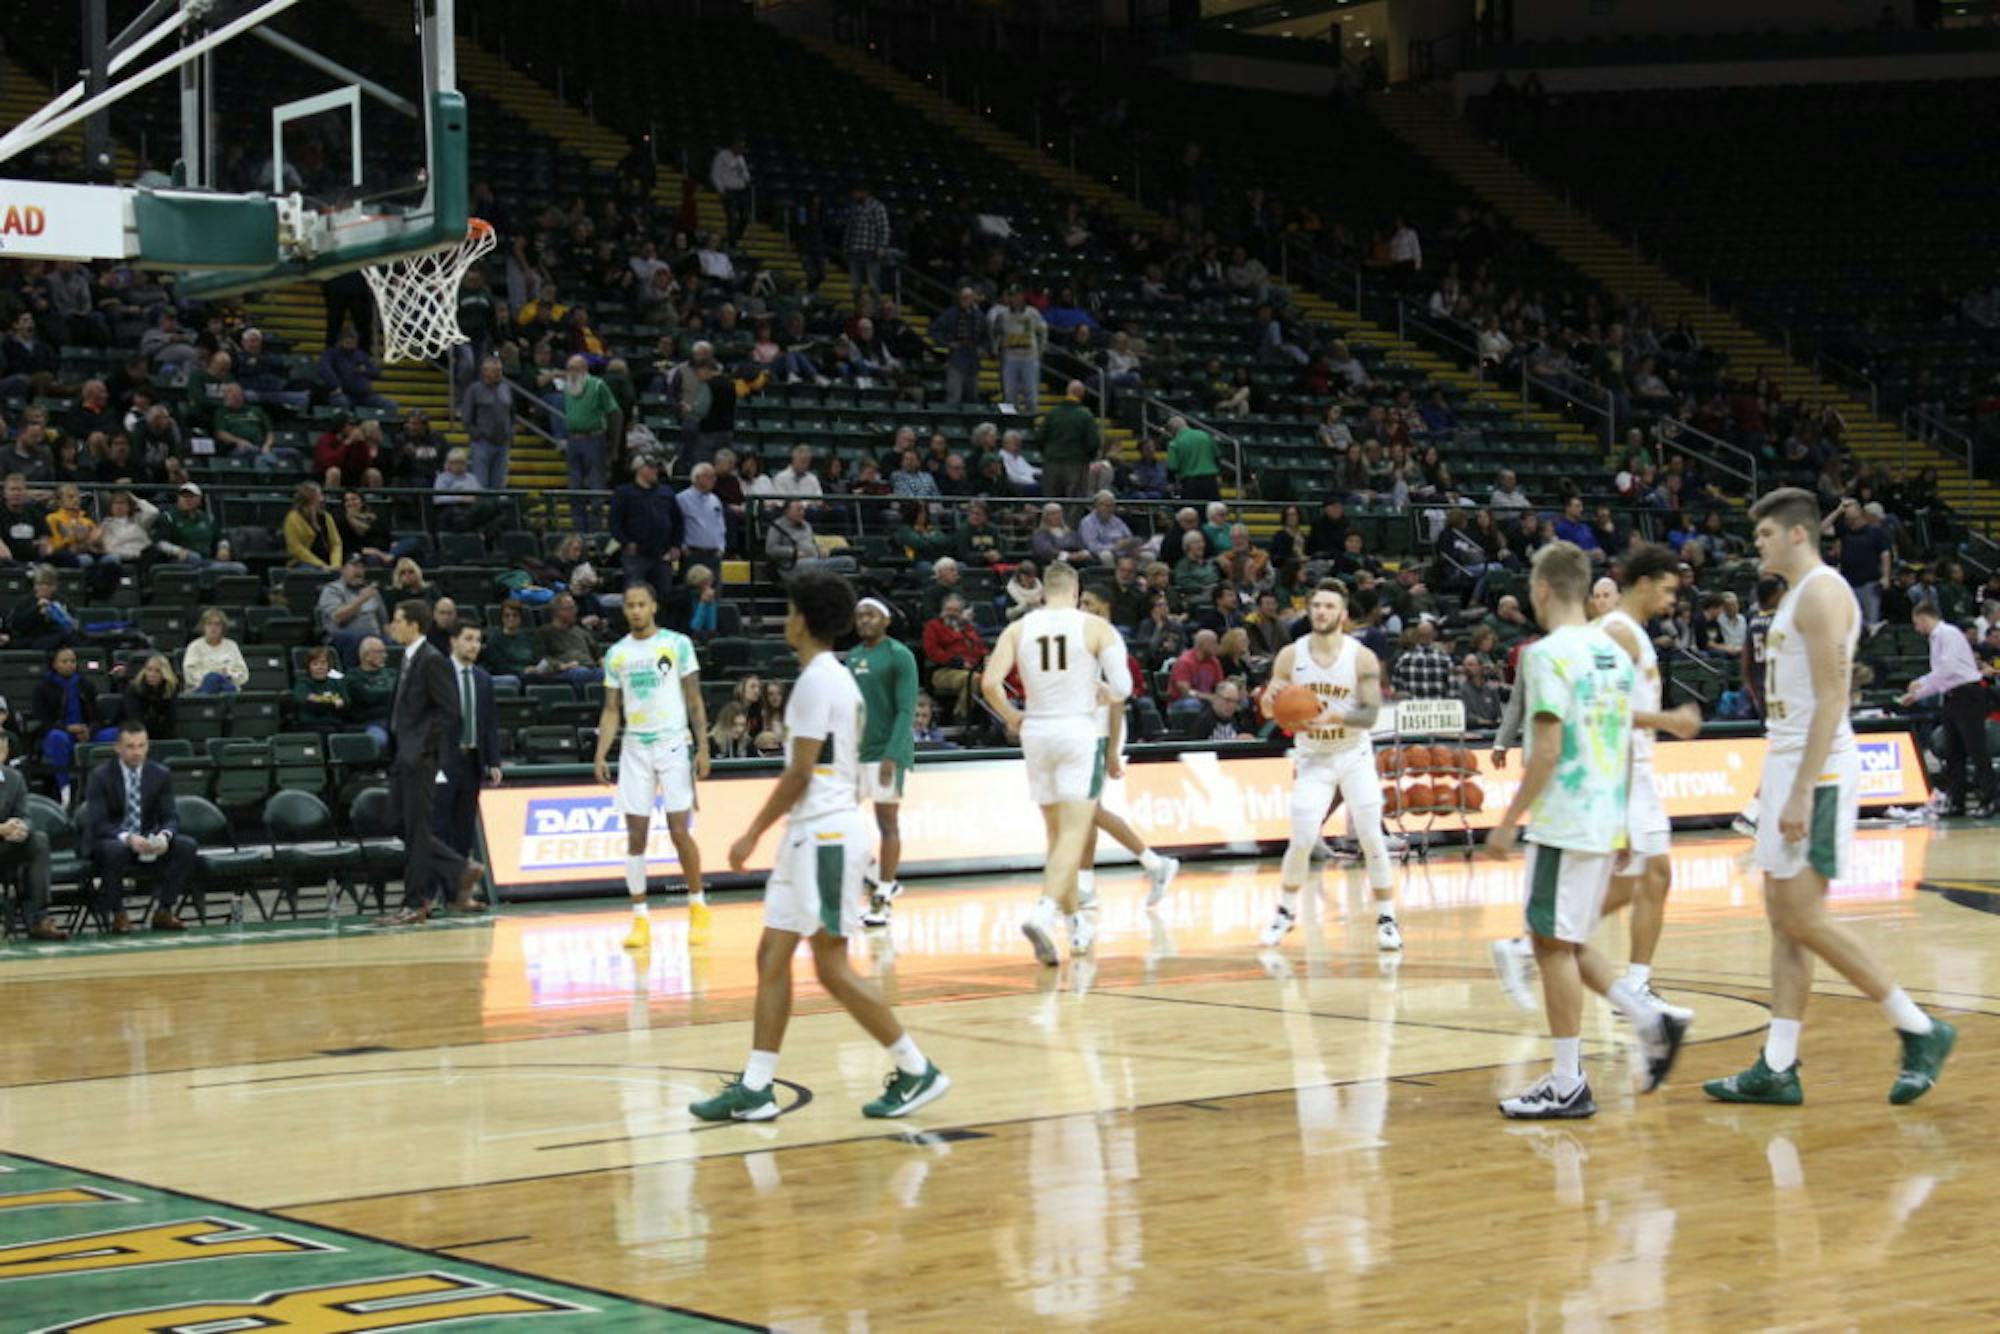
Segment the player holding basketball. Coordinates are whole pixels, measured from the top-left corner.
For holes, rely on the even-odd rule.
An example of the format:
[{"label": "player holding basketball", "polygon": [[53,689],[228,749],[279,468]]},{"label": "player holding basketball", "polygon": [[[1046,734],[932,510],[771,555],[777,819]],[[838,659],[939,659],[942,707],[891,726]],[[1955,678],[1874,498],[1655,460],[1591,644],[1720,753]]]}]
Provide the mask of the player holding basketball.
[{"label": "player holding basketball", "polygon": [[[1100,795],[1093,822],[1093,830],[1078,873],[1080,912],[1090,912],[1096,908],[1094,869],[1099,834],[1107,834],[1134,854],[1151,881],[1146,901],[1148,909],[1161,904],[1181,866],[1178,859],[1154,852],[1121,816],[1107,809]],[[1106,739],[1106,779],[1114,781],[1122,778],[1123,709],[1100,703],[1094,714],[1098,733]],[[1093,590],[1082,590],[1079,606],[1089,615],[1109,622],[1109,604],[1102,594]]]},{"label": "player holding basketball", "polygon": [[1277,695],[1290,685],[1304,685],[1323,700],[1323,710],[1295,735],[1292,752],[1294,774],[1288,843],[1281,866],[1280,904],[1258,939],[1263,947],[1276,947],[1295,926],[1300,908],[1299,898],[1326,815],[1336,792],[1343,796],[1363,856],[1377,911],[1377,946],[1383,951],[1400,951],[1402,943],[1394,902],[1394,877],[1382,822],[1383,802],[1369,736],[1382,704],[1380,663],[1374,652],[1344,632],[1348,607],[1345,586],[1328,579],[1317,586],[1308,601],[1309,633],[1279,650],[1261,705],[1265,718],[1274,716]]},{"label": "player holding basketball", "polygon": [[[1043,894],[1021,928],[1042,964],[1053,966],[1060,962],[1054,938],[1061,917],[1069,918],[1072,956],[1088,952],[1094,940],[1095,923],[1078,908],[1078,872],[1092,833],[1105,771],[1108,739],[1099,736],[1094,715],[1102,702],[1119,711],[1132,688],[1125,644],[1110,623],[1085,613],[1078,604],[1079,580],[1073,568],[1056,561],[1044,572],[1045,604],[1012,623],[998,639],[981,679],[982,693],[1011,736],[1018,735],[1027,769],[1030,798],[1042,809],[1048,841]],[[1026,710],[1015,710],[1006,693],[1005,682],[1018,663]],[[1110,726],[1120,726],[1123,715],[1115,715]]]},{"label": "player holding basketball", "polygon": [[1849,716],[1850,680],[1862,615],[1851,587],[1819,555],[1821,515],[1812,493],[1787,487],[1769,494],[1753,505],[1754,537],[1764,572],[1783,576],[1788,584],[1768,630],[1764,692],[1768,746],[1759,788],[1764,809],[1756,829],[1756,862],[1764,873],[1766,912],[1772,931],[1772,1017],[1767,1042],[1750,1069],[1703,1085],[1708,1096],[1727,1102],[1796,1105],[1804,1100],[1796,1064],[1800,1032],[1816,955],[1881,1007],[1902,1042],[1901,1068],[1888,1094],[1891,1104],[1911,1103],[1930,1091],[1955,1043],[1955,1027],[1920,1010],[1853,932],[1826,912],[1825,895],[1855,837],[1861,764]]},{"label": "player holding basketball", "polygon": [[757,952],[758,983],[751,1052],[742,1073],[714,1096],[691,1104],[690,1114],[704,1121],[767,1120],[780,1114],[772,1086],[792,1003],[792,961],[801,937],[808,939],[819,984],[890,1054],[896,1067],[881,1096],[861,1108],[867,1117],[902,1117],[945,1094],[951,1079],[925,1058],[874,986],[853,972],[846,941],[858,928],[861,891],[871,840],[859,807],[860,749],[865,707],[858,687],[831,650],[854,622],[855,597],[845,579],[831,573],[801,572],[789,580],[785,638],[798,656],[802,669],[784,709],[787,765],[753,822],[728,850],[730,867],[741,871],[765,831],[782,817],[786,821],[765,889],[764,925]]},{"label": "player holding basketball", "polygon": [[[1690,704],[1662,712],[1662,683],[1656,648],[1644,628],[1647,621],[1672,611],[1678,590],[1678,557],[1667,548],[1635,542],[1623,559],[1627,583],[1613,605],[1593,620],[1634,663],[1636,673],[1632,705],[1631,786],[1627,811],[1630,860],[1613,878],[1602,911],[1606,917],[1630,904],[1630,952],[1626,980],[1642,998],[1688,1024],[1694,1012],[1665,1002],[1650,986],[1651,966],[1663,929],[1665,904],[1671,884],[1671,827],[1653,772],[1656,730],[1687,740],[1698,735],[1702,720],[1698,706]],[[1494,960],[1505,990],[1525,1008],[1532,1006],[1527,974],[1533,959],[1532,946],[1524,939],[1494,945]],[[1594,608],[1605,581],[1600,579],[1592,592]]]},{"label": "player holding basketball", "polygon": [[901,853],[899,814],[905,781],[914,761],[914,721],[918,682],[917,664],[910,648],[886,634],[893,614],[889,606],[875,597],[865,597],[856,605],[855,626],[860,643],[847,654],[846,666],[861,692],[868,713],[861,744],[861,797],[872,805],[879,839],[875,873],[870,889],[870,903],[860,920],[864,927],[877,928],[888,926],[890,904],[902,891],[897,879]]},{"label": "player holding basketball", "polygon": [[1490,852],[1511,853],[1521,818],[1529,813],[1526,918],[1542,980],[1554,1056],[1553,1070],[1522,1093],[1500,1101],[1502,1115],[1518,1120],[1592,1117],[1597,1109],[1579,1065],[1583,986],[1602,994],[1631,1021],[1645,1048],[1648,1069],[1645,1089],[1657,1088],[1671,1069],[1687,1025],[1652,1006],[1588,946],[1626,839],[1626,802],[1630,781],[1634,665],[1606,633],[1585,621],[1591,568],[1581,548],[1558,540],[1536,554],[1529,584],[1536,620],[1549,631],[1523,654],[1519,689],[1526,690],[1527,742],[1522,783],[1486,842]]},{"label": "player holding basketball", "polygon": [[[695,647],[685,635],[656,625],[657,596],[649,585],[639,580],[624,590],[623,607],[629,631],[603,658],[603,698],[594,763],[597,782],[611,784],[608,756],[624,725],[626,738],[617,764],[617,807],[624,817],[627,835],[626,883],[634,917],[624,948],[635,950],[650,947],[646,862],[650,818],[657,793],[666,814],[669,832],[686,879],[689,908],[689,944],[707,944],[711,915],[703,894],[700,851],[691,831],[695,778],[706,779],[710,771],[709,739]],[[690,741],[695,753],[690,766]]]}]

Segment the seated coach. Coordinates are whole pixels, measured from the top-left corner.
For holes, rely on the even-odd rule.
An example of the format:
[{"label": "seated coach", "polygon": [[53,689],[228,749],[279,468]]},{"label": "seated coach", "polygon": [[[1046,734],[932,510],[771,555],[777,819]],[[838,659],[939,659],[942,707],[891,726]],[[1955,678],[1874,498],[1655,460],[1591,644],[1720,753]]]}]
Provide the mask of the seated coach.
[{"label": "seated coach", "polygon": [[148,760],[150,740],[143,722],[128,720],[119,728],[115,757],[97,766],[88,777],[84,845],[101,877],[100,903],[114,933],[128,933],[134,928],[122,908],[124,876],[151,877],[154,885],[151,925],[155,930],[180,931],[186,927],[172,914],[198,861],[195,841],[180,833],[170,771],[164,765]]}]

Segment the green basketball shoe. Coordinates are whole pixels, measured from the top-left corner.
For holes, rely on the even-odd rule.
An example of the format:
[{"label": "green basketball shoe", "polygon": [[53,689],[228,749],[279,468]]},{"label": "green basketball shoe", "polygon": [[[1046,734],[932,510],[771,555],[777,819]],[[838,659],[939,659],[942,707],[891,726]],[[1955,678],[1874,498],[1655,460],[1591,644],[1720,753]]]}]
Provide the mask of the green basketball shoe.
[{"label": "green basketball shoe", "polygon": [[728,1081],[717,1095],[690,1104],[689,1112],[698,1119],[714,1122],[734,1121],[760,1121],[776,1118],[780,1111],[775,1098],[774,1084],[759,1090],[750,1090],[739,1078]]},{"label": "green basketball shoe", "polygon": [[1954,1026],[1941,1020],[1934,1020],[1931,1032],[1927,1034],[1899,1033],[1903,1047],[1902,1067],[1890,1091],[1889,1102],[1901,1105],[1916,1101],[1933,1087],[1944,1063],[1955,1045],[1956,1031]]},{"label": "green basketball shoe", "polygon": [[1753,1103],[1794,1106],[1803,1103],[1803,1092],[1796,1064],[1782,1072],[1774,1072],[1767,1064],[1761,1050],[1750,1068],[1735,1075],[1704,1083],[1703,1090],[1711,1098],[1730,1103]]},{"label": "green basketball shoe", "polygon": [[883,1095],[865,1104],[862,1109],[864,1115],[871,1118],[894,1118],[906,1115],[944,1095],[951,1088],[951,1080],[933,1063],[927,1063],[927,1069],[920,1075],[911,1075],[898,1070],[886,1079]]}]

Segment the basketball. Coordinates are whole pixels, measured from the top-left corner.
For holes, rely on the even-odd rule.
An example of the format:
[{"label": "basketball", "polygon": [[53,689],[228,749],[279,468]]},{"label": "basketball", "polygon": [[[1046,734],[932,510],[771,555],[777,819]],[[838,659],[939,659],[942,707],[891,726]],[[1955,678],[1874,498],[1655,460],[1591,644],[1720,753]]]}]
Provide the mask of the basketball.
[{"label": "basketball", "polygon": [[1478,811],[1484,808],[1484,792],[1477,782],[1468,779],[1459,785],[1459,796],[1463,808],[1468,811]]},{"label": "basketball", "polygon": [[1399,773],[1400,768],[1398,756],[1394,748],[1383,748],[1376,753],[1376,767],[1379,775],[1387,777],[1393,777]]},{"label": "basketball", "polygon": [[1406,809],[1421,810],[1434,805],[1432,786],[1424,782],[1417,782],[1409,785],[1403,792]]},{"label": "basketball", "polygon": [[1273,716],[1279,726],[1288,732],[1296,732],[1323,711],[1319,696],[1307,686],[1292,684],[1284,687],[1277,693],[1273,705]]},{"label": "basketball", "polygon": [[1453,810],[1458,809],[1460,788],[1458,783],[1448,780],[1432,783],[1432,804],[1436,807]]},{"label": "basketball", "polygon": [[1475,772],[1475,762],[1473,754],[1470,749],[1463,747],[1457,747],[1453,755],[1453,764],[1461,772],[1466,773]]},{"label": "basketball", "polygon": [[1403,772],[1411,774],[1419,774],[1428,772],[1432,763],[1431,749],[1421,745],[1406,747],[1403,754]]},{"label": "basketball", "polygon": [[1392,783],[1383,787],[1382,791],[1384,810],[1385,814],[1393,815],[1400,814],[1403,808],[1402,792],[1399,787]]}]

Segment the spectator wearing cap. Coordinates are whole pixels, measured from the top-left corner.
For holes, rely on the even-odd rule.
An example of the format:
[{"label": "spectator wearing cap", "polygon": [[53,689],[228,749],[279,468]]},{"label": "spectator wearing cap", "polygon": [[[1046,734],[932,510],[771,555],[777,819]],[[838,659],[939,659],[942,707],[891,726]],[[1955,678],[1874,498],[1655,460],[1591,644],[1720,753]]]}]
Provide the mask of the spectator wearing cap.
[{"label": "spectator wearing cap", "polygon": [[678,605],[676,565],[681,556],[684,539],[683,515],[670,486],[662,480],[659,459],[648,452],[635,458],[632,482],[620,486],[613,496],[610,519],[612,535],[619,545],[619,556],[625,587],[641,582],[651,584],[662,610]]},{"label": "spectator wearing cap", "polygon": [[843,234],[843,250],[847,263],[852,291],[858,296],[865,288],[879,292],[882,288],[884,264],[889,254],[891,227],[886,208],[866,183],[857,183],[853,188]]},{"label": "spectator wearing cap", "polygon": [[690,475],[690,485],[675,496],[680,511],[683,555],[689,571],[696,567],[706,567],[719,578],[721,562],[728,545],[727,515],[723,501],[717,491],[718,471],[714,464],[703,462],[695,465]]},{"label": "spectator wearing cap", "polygon": [[211,573],[243,574],[248,568],[240,562],[218,558],[218,527],[205,507],[202,488],[194,482],[183,482],[177,490],[174,505],[160,511],[153,524],[154,550],[168,560],[191,565]]}]

